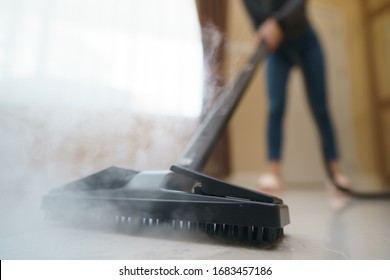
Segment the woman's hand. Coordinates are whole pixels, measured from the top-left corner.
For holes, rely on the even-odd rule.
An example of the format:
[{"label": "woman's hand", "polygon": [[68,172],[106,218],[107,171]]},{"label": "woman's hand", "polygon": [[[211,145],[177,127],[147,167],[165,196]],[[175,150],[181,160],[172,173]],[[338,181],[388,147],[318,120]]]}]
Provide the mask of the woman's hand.
[{"label": "woman's hand", "polygon": [[279,24],[276,19],[272,18],[269,18],[261,25],[257,32],[257,38],[259,42],[265,42],[269,51],[271,52],[275,51],[281,42],[283,38],[283,32]]}]

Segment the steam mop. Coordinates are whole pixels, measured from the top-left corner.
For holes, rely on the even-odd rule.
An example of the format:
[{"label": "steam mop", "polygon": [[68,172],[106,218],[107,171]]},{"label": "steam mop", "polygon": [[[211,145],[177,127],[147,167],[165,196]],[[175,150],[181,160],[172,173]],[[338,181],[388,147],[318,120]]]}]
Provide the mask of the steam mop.
[{"label": "steam mop", "polygon": [[284,234],[284,227],[289,224],[289,209],[280,198],[251,190],[216,179],[201,173],[217,141],[220,137],[245,91],[257,67],[264,58],[267,52],[265,45],[261,44],[253,53],[231,85],[221,93],[214,108],[202,121],[177,162],[167,171],[137,171],[114,166],[54,189],[42,198],[42,207],[46,214],[54,219],[66,221],[81,217],[99,221],[107,221],[122,226],[152,230],[156,227],[170,227],[179,232],[205,233],[209,236],[229,241],[247,242],[260,244],[277,242]]}]

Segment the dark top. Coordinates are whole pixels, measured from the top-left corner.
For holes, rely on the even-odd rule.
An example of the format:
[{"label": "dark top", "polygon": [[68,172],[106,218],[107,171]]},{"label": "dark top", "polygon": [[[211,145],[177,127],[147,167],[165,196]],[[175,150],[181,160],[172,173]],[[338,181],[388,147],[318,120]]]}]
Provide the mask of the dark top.
[{"label": "dark top", "polygon": [[269,17],[274,17],[279,23],[286,37],[294,37],[298,36],[304,32],[308,25],[308,20],[306,14],[306,0],[243,0],[243,1],[248,13],[252,20],[253,25],[256,29]]}]

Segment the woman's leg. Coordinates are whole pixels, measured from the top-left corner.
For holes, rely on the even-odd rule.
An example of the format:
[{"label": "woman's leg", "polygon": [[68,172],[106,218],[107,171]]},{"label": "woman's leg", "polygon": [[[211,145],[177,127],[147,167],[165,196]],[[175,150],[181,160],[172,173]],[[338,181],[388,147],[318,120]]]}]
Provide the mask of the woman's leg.
[{"label": "woman's leg", "polygon": [[266,76],[267,86],[268,107],[267,132],[267,156],[269,161],[279,161],[281,157],[283,131],[282,126],[286,101],[286,87],[289,71],[291,67],[287,60],[277,53],[274,53],[269,56],[267,60]]},{"label": "woman's leg", "polygon": [[291,65],[287,59],[278,50],[274,53],[269,55],[267,59],[266,76],[267,86],[268,108],[266,142],[267,140],[267,157],[269,164],[269,177],[275,177],[275,180],[267,180],[267,182],[260,182],[260,185],[279,185],[281,176],[280,167],[281,154],[283,141],[283,122],[286,100],[286,87],[289,71],[291,69]]},{"label": "woman's leg", "polygon": [[335,180],[339,181],[338,183],[346,187],[350,185],[348,178],[342,175],[338,162],[338,153],[333,126],[328,107],[324,60],[322,50],[314,31],[311,31],[306,37],[300,53],[302,68],[305,80],[307,91],[308,100],[318,128],[321,140],[322,147],[325,159]]},{"label": "woman's leg", "polygon": [[328,107],[326,87],[325,68],[323,55],[321,47],[314,33],[311,33],[308,37],[306,35],[304,49],[300,50],[301,64],[307,91],[307,93],[309,104],[319,130],[324,155],[327,161],[332,162],[337,162],[338,158],[338,153],[335,140],[334,131]]}]

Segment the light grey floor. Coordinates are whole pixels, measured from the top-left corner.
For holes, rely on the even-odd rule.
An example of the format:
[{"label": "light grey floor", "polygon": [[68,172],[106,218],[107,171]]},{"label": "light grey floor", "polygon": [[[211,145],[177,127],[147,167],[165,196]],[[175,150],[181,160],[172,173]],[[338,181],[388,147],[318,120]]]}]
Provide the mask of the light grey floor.
[{"label": "light grey floor", "polygon": [[0,197],[0,259],[7,259],[272,259],[365,259],[390,259],[390,201],[336,201],[324,188],[300,189],[294,188],[286,191],[282,196],[290,210],[291,224],[285,227],[285,236],[279,243],[258,248],[230,245],[203,239],[191,239],[181,236],[170,236],[165,238],[128,235],[120,233],[90,230],[70,227],[61,224],[44,220],[39,207],[41,194],[25,193],[21,196],[13,193]]}]

